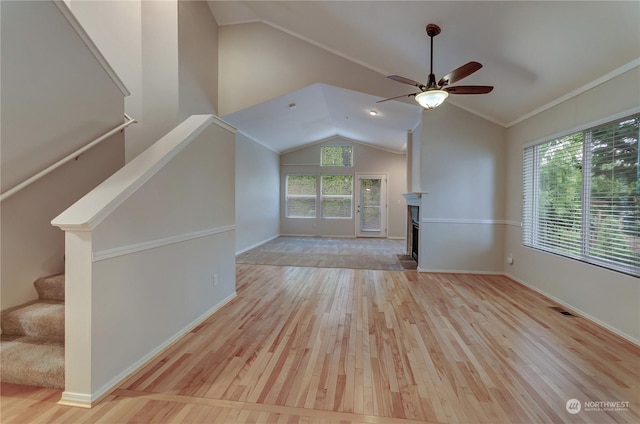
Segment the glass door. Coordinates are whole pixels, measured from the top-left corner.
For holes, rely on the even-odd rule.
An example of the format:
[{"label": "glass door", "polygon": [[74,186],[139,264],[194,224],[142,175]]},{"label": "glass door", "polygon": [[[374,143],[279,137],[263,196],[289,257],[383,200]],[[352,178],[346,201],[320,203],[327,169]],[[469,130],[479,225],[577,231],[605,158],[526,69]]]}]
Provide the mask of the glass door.
[{"label": "glass door", "polygon": [[357,237],[386,237],[386,218],[387,198],[386,187],[387,179],[386,175],[380,174],[371,175],[369,174],[356,174],[357,184],[356,186],[358,202],[356,206],[357,222],[357,226],[356,233]]}]

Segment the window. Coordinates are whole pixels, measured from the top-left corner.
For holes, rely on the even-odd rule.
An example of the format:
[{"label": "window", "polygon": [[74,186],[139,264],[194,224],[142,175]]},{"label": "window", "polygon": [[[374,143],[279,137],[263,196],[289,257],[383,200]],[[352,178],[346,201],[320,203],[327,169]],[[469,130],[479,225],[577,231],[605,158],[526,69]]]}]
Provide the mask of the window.
[{"label": "window", "polygon": [[352,196],[353,186],[352,181],[353,179],[351,175],[323,175],[321,178],[321,186],[322,218],[352,218]]},{"label": "window", "polygon": [[332,166],[349,167],[353,166],[353,151],[352,146],[321,146],[321,166]]},{"label": "window", "polygon": [[566,256],[638,276],[640,272],[640,177],[638,141],[640,128],[640,115],[635,115],[554,140],[526,147],[524,151],[523,177],[524,187],[523,226],[523,245]]},{"label": "window", "polygon": [[317,181],[316,175],[287,175],[286,180],[286,218],[316,218]]}]

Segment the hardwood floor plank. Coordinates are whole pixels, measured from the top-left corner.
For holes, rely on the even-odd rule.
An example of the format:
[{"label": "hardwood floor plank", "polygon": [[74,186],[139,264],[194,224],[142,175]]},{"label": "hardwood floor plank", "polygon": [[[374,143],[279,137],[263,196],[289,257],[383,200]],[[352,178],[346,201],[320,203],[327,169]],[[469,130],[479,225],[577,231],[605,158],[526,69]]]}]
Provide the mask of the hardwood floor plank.
[{"label": "hardwood floor plank", "polygon": [[[2,423],[131,423],[135,422],[182,423],[192,422],[223,423],[476,423],[619,422],[640,423],[640,348],[579,316],[566,317],[548,308],[555,303],[501,275],[432,274],[403,271],[332,269],[247,265],[237,265],[237,297],[130,378],[122,386],[91,410],[56,405],[61,391],[3,384],[0,402]],[[630,406],[617,410],[582,410],[577,417],[566,412],[566,401],[577,398],[585,408],[587,402],[628,401]]]}]

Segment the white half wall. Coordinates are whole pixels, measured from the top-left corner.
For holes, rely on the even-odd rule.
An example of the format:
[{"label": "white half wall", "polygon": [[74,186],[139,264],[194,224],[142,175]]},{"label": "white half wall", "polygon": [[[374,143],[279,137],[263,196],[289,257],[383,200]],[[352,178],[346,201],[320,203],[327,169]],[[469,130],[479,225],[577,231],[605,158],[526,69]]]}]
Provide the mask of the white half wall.
[{"label": "white half wall", "polygon": [[235,295],[235,130],[209,114],[190,117],[55,219],[53,223],[66,231],[67,249],[65,387],[61,402],[89,406],[161,350]]},{"label": "white half wall", "polygon": [[279,232],[280,182],[279,163],[280,159],[279,155],[238,132],[236,136],[236,253],[240,253],[278,236]]},{"label": "white half wall", "polygon": [[[505,274],[564,304],[570,308],[627,338],[640,344],[640,279],[617,272],[528,248],[522,247],[522,232],[520,227],[508,226],[505,240],[505,252],[513,255],[514,261],[512,265],[505,264]],[[608,81],[509,128],[507,132],[508,142],[507,146],[508,164],[506,178],[506,210],[508,221],[522,222],[522,158],[524,145],[586,128],[616,115],[640,109],[640,67],[636,67]]]}]

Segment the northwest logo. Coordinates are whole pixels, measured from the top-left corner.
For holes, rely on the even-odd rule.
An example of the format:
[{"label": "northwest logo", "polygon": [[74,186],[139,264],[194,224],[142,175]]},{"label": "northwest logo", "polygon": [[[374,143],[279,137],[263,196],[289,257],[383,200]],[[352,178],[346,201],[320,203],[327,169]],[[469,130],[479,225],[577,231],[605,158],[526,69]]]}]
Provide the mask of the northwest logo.
[{"label": "northwest logo", "polygon": [[581,403],[579,400],[575,399],[571,399],[567,401],[566,406],[566,410],[571,414],[576,414],[580,412],[581,408]]}]

